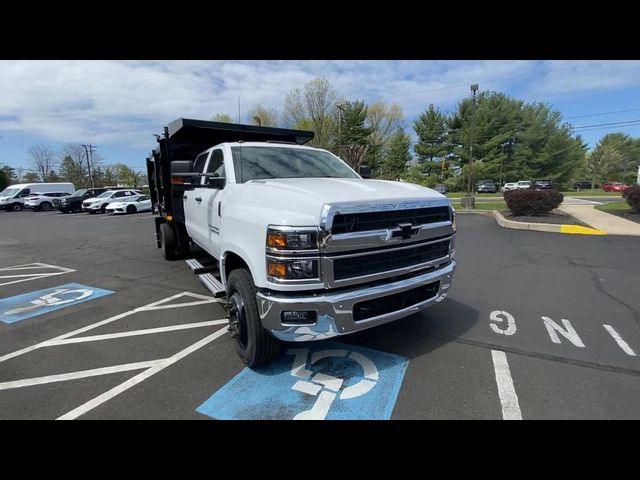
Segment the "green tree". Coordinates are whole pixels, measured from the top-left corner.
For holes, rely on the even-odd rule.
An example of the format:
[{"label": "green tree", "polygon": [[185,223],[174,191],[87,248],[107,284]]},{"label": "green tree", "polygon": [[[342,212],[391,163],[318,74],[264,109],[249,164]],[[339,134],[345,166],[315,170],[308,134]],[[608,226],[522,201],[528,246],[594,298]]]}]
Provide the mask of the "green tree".
[{"label": "green tree", "polygon": [[379,176],[383,178],[398,180],[406,173],[407,166],[411,159],[411,139],[400,126],[390,138],[386,146],[383,151]]},{"label": "green tree", "polygon": [[8,165],[0,165],[0,169],[4,174],[4,175],[7,180],[8,184],[12,184],[17,182],[16,174],[16,169]]},{"label": "green tree", "polygon": [[603,143],[601,140],[587,157],[587,163],[592,179],[592,189],[595,188],[595,184],[604,181],[610,180],[611,172],[619,171],[623,156],[617,148],[609,143]]},{"label": "green tree", "polygon": [[39,174],[35,172],[27,172],[24,176],[22,181],[24,182],[22,183],[40,183],[41,179]]},{"label": "green tree", "polygon": [[601,172],[608,177],[604,181],[612,180],[628,183],[634,183],[636,178],[638,160],[640,160],[640,139],[633,139],[630,135],[619,132],[606,134],[598,143],[603,146],[610,146],[619,153],[619,157],[616,162],[608,164],[606,170]]},{"label": "green tree", "polygon": [[413,127],[418,137],[418,141],[414,144],[414,150],[418,157],[418,162],[423,163],[429,161],[431,162],[444,156],[448,153],[448,120],[446,116],[432,104],[414,121]]},{"label": "green tree", "polygon": [[490,92],[481,92],[475,104],[470,97],[460,102],[449,120],[451,153],[465,166],[465,175],[469,173],[468,168],[471,146],[473,150],[474,164],[483,177],[498,180],[502,171],[504,181],[514,181],[527,179],[550,179],[559,184],[567,183],[574,175],[584,160],[586,145],[580,136],[574,136],[571,125],[563,123],[559,112],[544,104],[536,103],[528,104],[500,93]]},{"label": "green tree", "polygon": [[87,175],[86,168],[74,161],[72,157],[66,154],[60,164],[59,171],[59,175],[64,181],[73,183],[78,188],[86,188],[87,184]]},{"label": "green tree", "polygon": [[4,190],[9,184],[9,180],[4,170],[0,168],[0,191]]},{"label": "green tree", "polygon": [[211,121],[215,122],[226,123],[234,123],[234,120],[231,115],[230,115],[226,113],[216,113],[211,119]]},{"label": "green tree", "polygon": [[363,101],[346,101],[341,104],[342,112],[341,132],[340,133],[341,138],[337,141],[342,145],[358,144],[361,145],[370,145],[373,128],[365,126],[365,122],[367,118],[367,108]]}]

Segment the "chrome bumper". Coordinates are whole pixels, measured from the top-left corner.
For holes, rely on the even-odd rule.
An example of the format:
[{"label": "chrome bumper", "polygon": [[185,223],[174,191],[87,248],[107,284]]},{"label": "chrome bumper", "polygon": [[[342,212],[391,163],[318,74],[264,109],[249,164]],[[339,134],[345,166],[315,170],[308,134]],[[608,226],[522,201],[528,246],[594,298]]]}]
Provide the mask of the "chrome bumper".
[{"label": "chrome bumper", "polygon": [[[274,291],[261,291],[256,295],[262,326],[273,334],[278,339],[286,341],[307,341],[320,340],[363,330],[409,316],[444,299],[451,285],[453,274],[457,265],[454,259],[448,266],[411,278],[367,288],[355,289],[338,293],[318,293],[303,297]],[[356,303],[398,293],[425,285],[440,280],[439,289],[435,295],[428,299],[406,308],[356,322],[353,318],[353,308]],[[317,310],[317,320],[315,324],[301,325],[282,324],[281,319],[281,312],[287,310]]]}]

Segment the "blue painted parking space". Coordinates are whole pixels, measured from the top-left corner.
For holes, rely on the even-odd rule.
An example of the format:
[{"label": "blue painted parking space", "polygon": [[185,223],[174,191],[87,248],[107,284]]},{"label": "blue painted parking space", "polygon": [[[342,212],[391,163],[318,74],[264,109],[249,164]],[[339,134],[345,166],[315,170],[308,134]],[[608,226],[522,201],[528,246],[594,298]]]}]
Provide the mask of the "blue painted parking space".
[{"label": "blue painted parking space", "polygon": [[68,307],[115,293],[112,291],[75,283],[69,283],[62,285],[6,298],[0,300],[0,321],[9,324]]},{"label": "blue painted parking space", "polygon": [[336,342],[324,341],[304,344],[290,348],[277,360],[268,365],[254,369],[246,368],[197,408],[198,412],[216,419],[362,419],[373,420],[390,419],[409,360],[398,355]]}]

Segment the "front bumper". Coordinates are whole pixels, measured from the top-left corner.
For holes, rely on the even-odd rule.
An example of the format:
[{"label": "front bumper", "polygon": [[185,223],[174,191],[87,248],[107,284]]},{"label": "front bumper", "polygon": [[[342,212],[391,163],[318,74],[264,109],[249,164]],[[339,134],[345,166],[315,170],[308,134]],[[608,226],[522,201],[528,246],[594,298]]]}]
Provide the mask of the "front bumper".
[{"label": "front bumper", "polygon": [[[273,291],[261,291],[256,295],[262,326],[273,334],[278,339],[286,341],[307,341],[320,340],[363,330],[406,317],[443,300],[446,296],[457,264],[454,259],[447,266],[410,278],[360,289],[356,288],[336,293],[319,293],[303,296]],[[405,308],[355,322],[353,315],[354,304],[407,291],[439,281],[438,291],[430,298]],[[281,319],[281,311],[292,311],[315,310],[318,318],[314,324],[300,325],[282,324]]]}]

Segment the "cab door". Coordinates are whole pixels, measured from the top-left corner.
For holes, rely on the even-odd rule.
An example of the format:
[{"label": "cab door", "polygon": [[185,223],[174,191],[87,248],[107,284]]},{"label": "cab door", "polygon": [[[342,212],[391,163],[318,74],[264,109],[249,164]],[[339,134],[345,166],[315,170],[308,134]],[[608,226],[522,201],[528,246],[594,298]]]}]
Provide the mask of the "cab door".
[{"label": "cab door", "polygon": [[222,148],[217,148],[212,151],[205,172],[214,176],[203,178],[203,182],[204,188],[199,189],[202,200],[202,208],[206,221],[206,250],[216,258],[220,259],[220,251],[221,243],[220,239],[221,213],[221,204],[224,191],[224,185],[226,178],[224,164],[224,154]]},{"label": "cab door", "polygon": [[[203,249],[207,250],[206,245],[208,238],[207,229],[206,208],[203,208],[206,204],[203,197],[203,191],[207,189],[200,187],[203,183],[204,179],[200,177],[194,179],[193,183],[197,186],[192,190],[185,191],[183,195],[185,222],[187,231],[192,240]],[[203,173],[210,153],[210,151],[206,151],[199,155],[194,162],[193,173]]]}]

